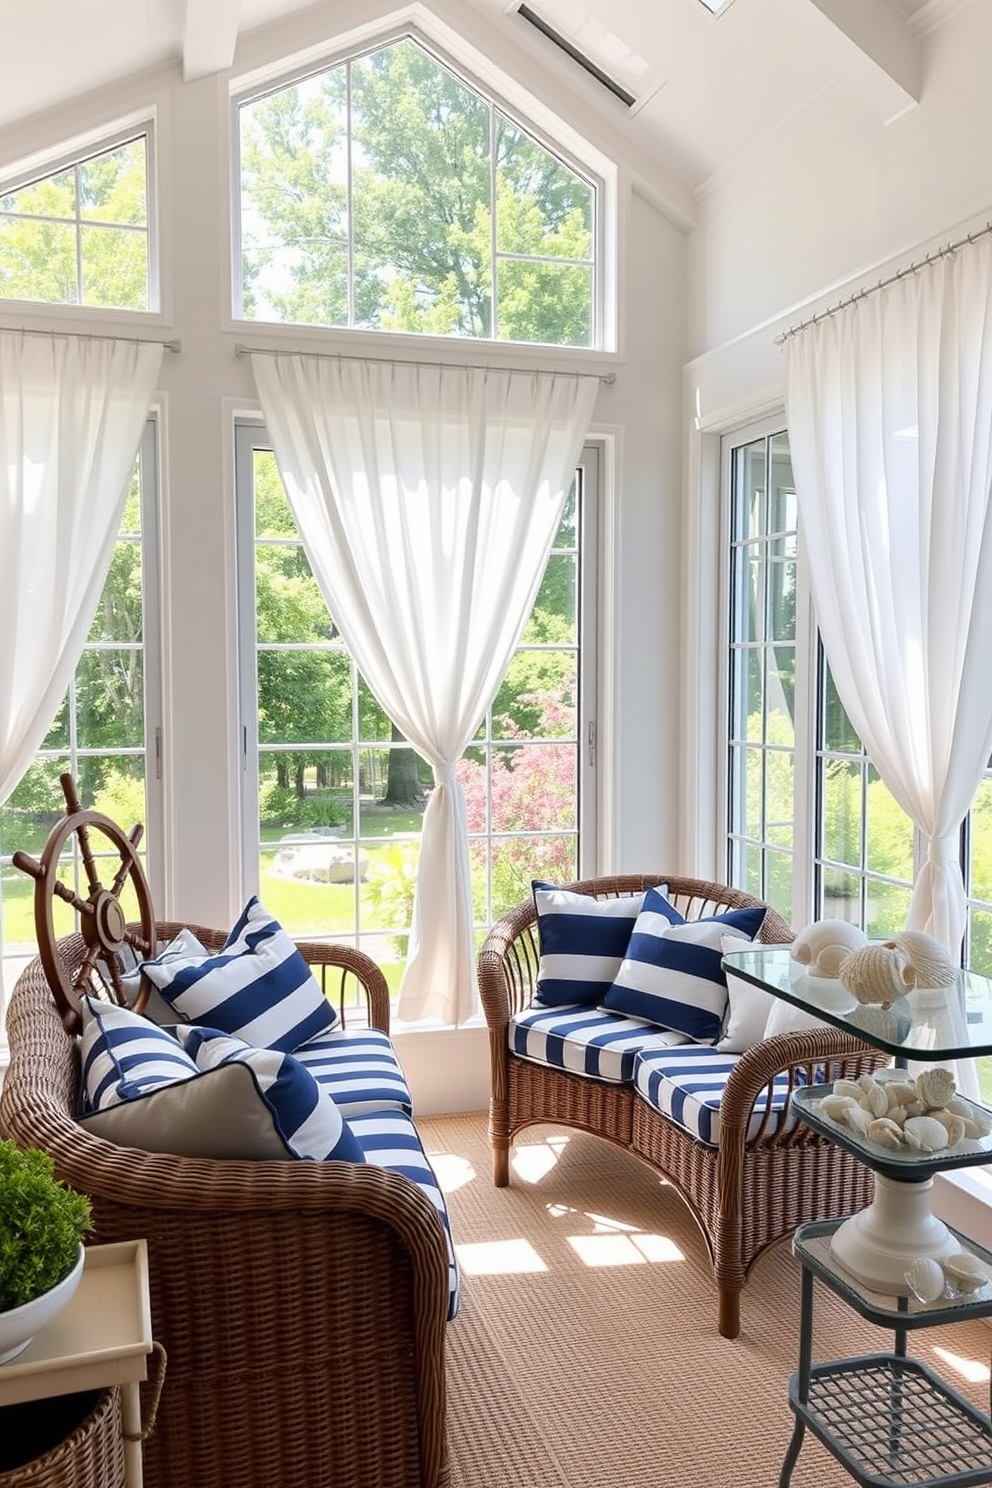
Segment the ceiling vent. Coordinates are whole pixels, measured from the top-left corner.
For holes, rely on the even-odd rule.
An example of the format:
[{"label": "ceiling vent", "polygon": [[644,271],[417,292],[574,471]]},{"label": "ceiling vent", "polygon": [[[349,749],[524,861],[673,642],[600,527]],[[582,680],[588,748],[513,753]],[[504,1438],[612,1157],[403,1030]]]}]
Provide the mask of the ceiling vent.
[{"label": "ceiling vent", "polygon": [[518,15],[536,29],[629,109],[633,109],[638,102],[637,96],[621,85],[590,57],[527,4],[521,3],[516,8]]}]

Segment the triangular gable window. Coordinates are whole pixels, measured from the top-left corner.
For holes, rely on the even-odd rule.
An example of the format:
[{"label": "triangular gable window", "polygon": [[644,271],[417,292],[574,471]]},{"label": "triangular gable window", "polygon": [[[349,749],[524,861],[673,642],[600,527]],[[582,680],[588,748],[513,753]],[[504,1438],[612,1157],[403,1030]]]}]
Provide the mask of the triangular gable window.
[{"label": "triangular gable window", "polygon": [[59,166],[56,170],[0,190],[0,298],[147,312],[151,307],[148,157],[148,134],[142,132],[98,152]]},{"label": "triangular gable window", "polygon": [[239,316],[245,319],[589,348],[598,344],[596,237],[598,183],[540,141],[411,37],[406,37],[238,104],[236,135],[240,143]]}]

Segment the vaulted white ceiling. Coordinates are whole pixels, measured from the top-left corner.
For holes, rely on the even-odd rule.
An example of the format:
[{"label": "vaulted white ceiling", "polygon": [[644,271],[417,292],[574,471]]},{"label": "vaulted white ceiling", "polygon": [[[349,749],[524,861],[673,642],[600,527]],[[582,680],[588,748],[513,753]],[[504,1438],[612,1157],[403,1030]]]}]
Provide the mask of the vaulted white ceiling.
[{"label": "vaulted white ceiling", "polygon": [[[674,182],[689,202],[829,90],[841,88],[883,125],[917,104],[924,83],[927,39],[951,13],[976,0],[730,0],[716,16],[699,0],[525,0],[530,9],[634,97],[627,106],[518,13],[521,0],[445,0],[448,23],[459,14],[525,63],[530,77],[545,76],[549,103],[564,92],[593,120],[607,124],[612,140],[627,141],[636,161],[656,161],[661,181]],[[174,63],[187,83],[235,65],[247,33],[305,15],[334,38],[342,5],[353,18],[355,1],[351,0],[157,0],[0,0],[0,128],[138,72]]]}]

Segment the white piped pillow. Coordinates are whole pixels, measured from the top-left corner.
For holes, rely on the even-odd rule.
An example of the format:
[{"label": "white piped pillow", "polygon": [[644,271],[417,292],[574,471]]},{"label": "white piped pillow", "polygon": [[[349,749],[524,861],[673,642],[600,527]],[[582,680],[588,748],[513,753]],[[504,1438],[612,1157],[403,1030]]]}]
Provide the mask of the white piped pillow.
[{"label": "white piped pillow", "polygon": [[[768,1019],[773,1007],[780,1002],[772,993],[748,981],[730,970],[725,970],[728,998],[728,1009],[722,1036],[715,1047],[722,1053],[744,1053],[757,1045],[765,1036]],[[749,948],[753,943],[732,935],[723,935],[722,950],[723,954]]]}]

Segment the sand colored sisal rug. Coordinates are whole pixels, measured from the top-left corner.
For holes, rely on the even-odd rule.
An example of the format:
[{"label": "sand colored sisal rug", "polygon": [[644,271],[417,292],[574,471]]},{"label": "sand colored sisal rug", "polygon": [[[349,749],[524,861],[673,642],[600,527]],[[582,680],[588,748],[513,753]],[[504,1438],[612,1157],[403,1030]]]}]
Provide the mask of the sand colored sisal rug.
[{"label": "sand colored sisal rug", "polygon": [[[461,1315],[448,1329],[452,1488],[759,1488],[775,1488],[793,1424],[786,1387],[797,1362],[799,1307],[798,1267],[785,1243],[759,1261],[744,1292],[741,1336],[732,1343],[718,1336],[713,1284],[703,1241],[683,1204],[651,1171],[627,1154],[593,1138],[559,1128],[535,1127],[518,1138],[510,1189],[496,1191],[491,1184],[484,1115],[427,1118],[418,1123],[448,1200],[463,1272]],[[988,1411],[991,1328],[975,1321],[911,1335],[910,1348],[982,1408]],[[889,1350],[892,1335],[869,1325],[818,1285],[815,1306],[814,1360]],[[854,1481],[808,1432],[791,1488],[843,1488]]]}]

